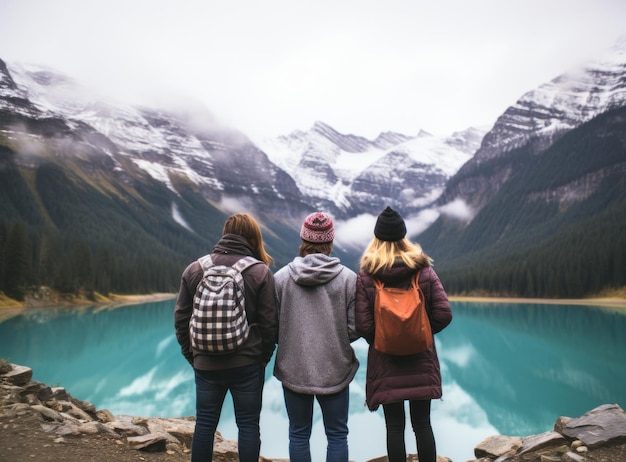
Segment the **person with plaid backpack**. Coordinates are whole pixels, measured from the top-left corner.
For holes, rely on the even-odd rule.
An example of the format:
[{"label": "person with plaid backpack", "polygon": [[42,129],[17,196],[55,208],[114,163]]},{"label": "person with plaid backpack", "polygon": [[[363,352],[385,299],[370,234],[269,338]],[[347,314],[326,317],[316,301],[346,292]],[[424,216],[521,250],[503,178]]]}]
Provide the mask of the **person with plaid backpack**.
[{"label": "person with plaid backpack", "polygon": [[239,460],[243,462],[257,462],[260,454],[260,429],[259,424],[266,365],[272,357],[277,340],[278,316],[274,277],[268,266],[274,260],[265,250],[260,227],[255,219],[247,214],[241,213],[227,217],[221,238],[210,253],[189,264],[183,273],[174,313],[176,336],[184,356],[194,369],[196,390],[196,424],[192,442],[191,462],[212,462],[214,437],[226,393],[231,393],[238,430],[238,442]]}]

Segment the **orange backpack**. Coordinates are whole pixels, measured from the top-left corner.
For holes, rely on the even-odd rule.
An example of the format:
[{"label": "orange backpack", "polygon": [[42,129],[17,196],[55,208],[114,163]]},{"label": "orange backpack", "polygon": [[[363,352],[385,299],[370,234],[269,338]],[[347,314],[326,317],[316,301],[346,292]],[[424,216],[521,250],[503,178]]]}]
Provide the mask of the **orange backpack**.
[{"label": "orange backpack", "polygon": [[374,307],[375,333],[374,349],[392,355],[408,355],[422,352],[430,348],[433,342],[433,337],[429,319],[426,310],[424,296],[418,284],[420,272],[419,271],[411,281],[411,287],[407,289],[387,287],[380,281],[372,278],[376,289],[375,305]]}]

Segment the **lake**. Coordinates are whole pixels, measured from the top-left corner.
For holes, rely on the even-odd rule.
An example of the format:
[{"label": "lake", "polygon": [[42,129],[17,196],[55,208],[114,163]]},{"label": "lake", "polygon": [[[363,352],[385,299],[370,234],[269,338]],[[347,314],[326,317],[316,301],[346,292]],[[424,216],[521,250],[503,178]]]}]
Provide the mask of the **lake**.
[{"label": "lake", "polygon": [[[524,436],[550,430],[559,415],[575,417],[601,404],[614,403],[626,407],[626,315],[595,307],[570,305],[512,304],[453,302],[453,323],[435,338],[442,366],[444,397],[432,403],[432,420],[439,453],[460,462],[474,458],[473,448],[486,437],[498,434]],[[94,308],[75,310],[53,308],[32,310],[0,323],[0,357],[33,368],[34,379],[53,386],[63,386],[75,397],[117,414],[176,417],[194,415],[195,400],[192,369],[180,354],[173,327],[173,300],[106,309]],[[364,405],[364,388],[367,345],[362,339],[352,344],[362,364],[351,386],[349,433],[350,458],[358,462],[386,454],[382,409],[371,414]],[[267,367],[261,423],[263,456],[287,458],[288,454],[288,426],[280,383],[273,377],[271,364]],[[325,460],[325,439],[320,412],[317,406],[312,443],[314,460]],[[231,401],[226,401],[219,428],[226,438],[237,439]],[[415,441],[407,428],[407,450],[415,453]]]}]

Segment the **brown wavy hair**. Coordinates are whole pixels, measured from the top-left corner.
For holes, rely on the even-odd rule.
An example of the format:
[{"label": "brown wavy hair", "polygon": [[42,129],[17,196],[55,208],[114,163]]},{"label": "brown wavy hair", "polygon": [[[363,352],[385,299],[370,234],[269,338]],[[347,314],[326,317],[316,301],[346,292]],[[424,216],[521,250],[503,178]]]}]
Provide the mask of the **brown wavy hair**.
[{"label": "brown wavy hair", "polygon": [[261,229],[258,223],[253,217],[246,213],[239,213],[231,216],[226,219],[223,230],[223,235],[228,234],[235,234],[244,237],[253,248],[253,252],[255,257],[262,261],[267,265],[269,265],[273,262],[273,258],[265,251]]},{"label": "brown wavy hair", "polygon": [[308,242],[303,240],[299,248],[299,257],[305,257],[306,255],[318,253],[328,255],[332,252],[333,246],[333,242],[317,243]]}]

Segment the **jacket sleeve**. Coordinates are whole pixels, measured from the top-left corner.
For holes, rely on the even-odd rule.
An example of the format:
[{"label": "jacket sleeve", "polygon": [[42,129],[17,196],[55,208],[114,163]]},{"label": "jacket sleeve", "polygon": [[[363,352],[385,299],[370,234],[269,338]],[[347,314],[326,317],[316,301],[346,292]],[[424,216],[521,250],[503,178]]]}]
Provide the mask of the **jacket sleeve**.
[{"label": "jacket sleeve", "polygon": [[371,280],[363,272],[359,272],[357,276],[356,291],[355,319],[356,323],[356,329],[359,335],[365,338],[368,343],[372,343],[374,340],[374,311],[373,300],[368,294],[367,283]]},{"label": "jacket sleeve", "polygon": [[356,303],[356,274],[350,270],[346,283],[346,291],[347,311],[347,320],[348,332],[350,343],[361,337],[356,330],[356,321],[355,317]]},{"label": "jacket sleeve", "polygon": [[[269,363],[275,348],[277,342],[278,324],[278,300],[276,292],[274,276],[266,265],[265,267],[265,274],[259,286],[257,296],[257,317],[256,321],[261,335],[263,354],[263,360],[265,364]],[[254,265],[258,267],[263,265]]]},{"label": "jacket sleeve", "polygon": [[428,281],[428,303],[431,326],[433,334],[441,331],[450,324],[452,317],[452,313],[447,294],[439,278],[432,267],[428,267],[429,276]]},{"label": "jacket sleeve", "polygon": [[179,291],[175,307],[174,316],[174,320],[176,336],[178,342],[181,347],[181,351],[183,355],[192,366],[193,364],[193,353],[191,349],[189,333],[189,324],[193,308],[193,298],[195,294],[195,289],[199,281],[199,279],[192,270],[194,264],[187,266],[181,278]]}]

